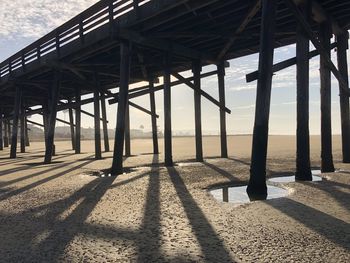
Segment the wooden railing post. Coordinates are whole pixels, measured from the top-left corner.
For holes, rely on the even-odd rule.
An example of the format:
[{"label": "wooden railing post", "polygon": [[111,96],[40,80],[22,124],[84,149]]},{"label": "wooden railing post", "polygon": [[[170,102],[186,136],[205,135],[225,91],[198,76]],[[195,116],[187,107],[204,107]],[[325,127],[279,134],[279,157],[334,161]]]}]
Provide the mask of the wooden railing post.
[{"label": "wooden railing post", "polygon": [[80,17],[79,26],[79,35],[81,43],[82,44],[84,45],[85,41],[84,30],[83,19],[84,18]]},{"label": "wooden railing post", "polygon": [[60,38],[59,33],[56,29],[55,44],[57,55],[57,56],[59,59],[61,55],[60,52]]}]

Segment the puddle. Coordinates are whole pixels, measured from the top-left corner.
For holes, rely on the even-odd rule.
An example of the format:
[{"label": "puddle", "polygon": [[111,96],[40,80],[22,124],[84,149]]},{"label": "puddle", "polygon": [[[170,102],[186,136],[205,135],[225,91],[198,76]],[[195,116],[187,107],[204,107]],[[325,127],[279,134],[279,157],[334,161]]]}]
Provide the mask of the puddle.
[{"label": "puddle", "polygon": [[[295,182],[295,176],[288,176],[284,177],[280,177],[270,178],[268,181],[276,183],[284,183]],[[313,175],[312,177],[312,181],[315,182],[324,180],[322,179],[324,178],[317,176]]]},{"label": "puddle", "polygon": [[[82,176],[101,177],[99,178],[115,177],[112,175],[111,174],[109,169],[105,170],[95,171],[87,171],[82,174]],[[137,168],[125,168],[123,173],[119,175],[124,175],[133,173],[135,171],[141,170]]]},{"label": "puddle", "polygon": [[321,170],[311,170],[311,172],[313,176],[318,175],[322,174],[321,173]]},{"label": "puddle", "polygon": [[[251,202],[248,195],[246,191],[247,186],[237,186],[233,187],[225,187],[218,189],[210,190],[210,194],[217,200],[221,202],[226,202],[238,204],[250,203]],[[287,196],[289,192],[286,189],[274,186],[268,185],[267,186],[267,191],[268,193],[267,200],[272,199],[283,197]]]},{"label": "puddle", "polygon": [[176,165],[180,167],[184,167],[199,166],[203,166],[203,163],[197,162],[180,162],[176,164]]},{"label": "puddle", "polygon": [[[282,176],[284,177],[280,177],[270,178],[268,181],[275,183],[286,183],[295,182],[295,176]],[[312,170],[312,180],[313,182],[322,181],[323,179],[323,178],[319,176],[317,176],[321,174],[321,170]]]},{"label": "puddle", "polygon": [[[227,202],[235,204],[243,204],[251,202],[247,193],[246,194],[247,185],[242,186],[226,186],[210,190],[209,192],[217,201],[222,202]],[[267,189],[268,195],[266,199],[274,199],[288,196],[290,192],[283,188],[278,186],[279,183],[284,183],[295,182],[295,176],[285,176],[281,177],[270,178],[267,182]],[[325,179],[321,177],[320,178],[321,170],[312,170],[312,178],[314,182],[321,181]],[[276,183],[278,185],[270,185]]]}]

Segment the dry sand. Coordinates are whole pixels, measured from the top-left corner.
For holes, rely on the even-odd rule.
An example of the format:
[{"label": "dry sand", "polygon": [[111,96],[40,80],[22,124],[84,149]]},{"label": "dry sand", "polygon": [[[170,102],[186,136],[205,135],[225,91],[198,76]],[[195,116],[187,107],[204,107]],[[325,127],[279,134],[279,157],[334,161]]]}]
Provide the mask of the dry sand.
[{"label": "dry sand", "polygon": [[[0,153],[0,262],[232,262],[350,262],[350,164],[342,164],[339,136],[334,136],[334,158],[336,168],[342,169],[342,173],[322,174],[327,180],[322,182],[288,183],[283,186],[291,191],[288,197],[236,206],[226,203],[219,203],[208,193],[207,188],[215,184],[233,182],[241,183],[248,181],[251,144],[251,136],[230,136],[228,140],[230,159],[216,158],[219,154],[219,137],[204,137],[204,153],[207,158],[203,164],[192,163],[194,156],[194,138],[174,138],[174,160],[181,164],[169,169],[156,165],[164,160],[162,155],[151,156],[152,140],[132,140],[133,156],[125,160],[125,166],[133,168],[131,172],[112,179],[90,176],[93,172],[111,166],[111,153],[103,153],[104,160],[95,161],[93,157],[93,141],[83,141],[83,154],[74,155],[69,142],[56,142],[57,155],[51,165],[36,165],[43,161],[43,143],[33,143],[26,154],[19,154],[16,160],[8,159],[8,149]],[[293,173],[295,165],[295,138],[291,136],[271,136],[269,144],[268,176],[289,175]],[[319,136],[312,136],[312,165],[319,168]],[[186,165],[180,165],[186,160]]]}]

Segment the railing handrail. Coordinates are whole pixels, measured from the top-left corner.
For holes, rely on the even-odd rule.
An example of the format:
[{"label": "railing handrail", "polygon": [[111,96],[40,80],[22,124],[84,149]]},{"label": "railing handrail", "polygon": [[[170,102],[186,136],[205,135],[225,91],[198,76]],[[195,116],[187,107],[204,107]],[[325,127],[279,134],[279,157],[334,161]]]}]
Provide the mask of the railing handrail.
[{"label": "railing handrail", "polygon": [[[57,51],[59,57],[59,53],[60,45],[69,43],[79,38],[84,44],[84,36],[94,30],[109,22],[112,14],[113,21],[116,19],[115,16],[122,15],[131,11],[137,6],[142,5],[150,1],[151,0],[101,0],[63,24],[24,48],[0,63],[0,79],[5,76],[11,74],[12,71],[23,67],[27,64],[39,59],[43,56],[52,52]],[[85,25],[88,28],[84,28]]]}]

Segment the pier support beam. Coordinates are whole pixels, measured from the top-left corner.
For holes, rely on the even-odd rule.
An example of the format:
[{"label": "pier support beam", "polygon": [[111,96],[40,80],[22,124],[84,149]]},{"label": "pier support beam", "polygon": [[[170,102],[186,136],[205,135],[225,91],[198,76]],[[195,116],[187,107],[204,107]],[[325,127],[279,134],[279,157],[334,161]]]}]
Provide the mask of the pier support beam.
[{"label": "pier support beam", "polygon": [[169,167],[173,166],[172,153],[172,139],[171,116],[171,79],[170,77],[171,75],[170,56],[167,52],[167,54],[165,54],[164,73],[164,146],[165,162],[165,166]]},{"label": "pier support beam", "polygon": [[129,43],[122,41],[120,45],[120,79],[119,96],[117,114],[117,122],[115,134],[114,148],[113,159],[111,170],[111,175],[116,176],[123,173],[123,150],[124,146],[125,124],[125,114],[128,102],[128,98],[130,67],[130,50]]},{"label": "pier support beam", "polygon": [[10,158],[16,158],[17,145],[18,129],[19,116],[21,103],[22,92],[20,87],[18,86],[16,86],[15,100],[14,105],[14,113],[12,129],[11,142]]},{"label": "pier support beam", "polygon": [[[71,107],[68,109],[69,115],[70,130],[71,136],[72,150],[75,150],[76,145],[75,138],[75,130],[73,109]],[[72,103],[71,99],[70,101],[69,99],[68,103]]]},{"label": "pier support beam", "polygon": [[[339,88],[340,96],[340,104],[341,120],[342,142],[342,154],[344,163],[350,163],[350,125],[349,102],[349,96],[345,93],[343,89]],[[337,35],[336,39],[337,45],[337,51],[338,69],[343,78],[347,85],[349,85],[348,80],[348,75],[347,54],[349,34],[347,32],[341,35]]]},{"label": "pier support beam", "polygon": [[23,97],[21,101],[20,118],[20,151],[21,153],[25,153],[26,149],[25,150],[26,145],[25,140],[25,133],[26,135],[25,128],[25,112],[24,108]]},{"label": "pier support beam", "polygon": [[130,126],[130,107],[128,102],[126,107],[125,114],[125,157],[130,157],[131,155],[131,143]]},{"label": "pier support beam", "polygon": [[4,146],[3,145],[3,115],[1,111],[0,114],[0,150],[3,150]]},{"label": "pier support beam", "polygon": [[50,89],[49,96],[50,96],[49,103],[49,113],[47,122],[47,141],[45,153],[44,163],[47,164],[51,163],[52,159],[52,157],[55,153],[54,138],[56,121],[57,113],[57,105],[59,96],[60,82],[60,75],[62,75],[58,72],[54,72],[54,78],[52,88]]},{"label": "pier support beam", "polygon": [[[227,142],[226,121],[226,113],[224,109],[220,107],[220,133],[221,153],[221,158],[226,158],[228,157],[227,148]],[[220,105],[224,105],[224,107],[226,103],[225,100],[225,66],[224,62],[222,62],[217,65],[218,77],[219,98],[219,101]]]},{"label": "pier support beam", "polygon": [[[8,136],[9,138],[12,134],[12,124],[10,120],[8,121],[7,122],[7,130]],[[13,138],[9,139],[11,138],[8,139],[9,145],[11,145],[11,139]]]},{"label": "pier support beam", "polygon": [[47,142],[48,126],[48,118],[49,112],[48,107],[48,103],[47,101],[43,101],[42,108],[43,108],[43,112],[42,116],[43,118],[44,134],[45,147],[47,146]]},{"label": "pier support beam", "polygon": [[[334,172],[334,169],[332,153],[332,140],[331,117],[331,72],[324,56],[320,56],[320,81],[321,87],[320,91],[321,97],[321,172]],[[325,20],[320,26],[320,39],[323,46],[327,53],[327,57],[330,58],[330,48],[331,30],[331,26],[329,22]]]},{"label": "pier support beam", "polygon": [[29,132],[28,125],[28,121],[26,116],[25,118],[25,144],[28,148],[30,145],[29,133],[28,130]]},{"label": "pier support beam", "polygon": [[106,104],[105,93],[103,92],[101,92],[101,107],[102,119],[103,132],[104,142],[104,146],[105,152],[109,152],[110,150],[109,144],[108,127],[107,121]]},{"label": "pier support beam", "polygon": [[75,123],[76,127],[75,132],[75,152],[76,154],[80,154],[81,152],[81,88],[78,86],[75,90],[75,100],[76,104],[75,111]]},{"label": "pier support beam", "polygon": [[5,120],[3,124],[4,128],[3,126],[4,130],[4,135],[3,139],[4,147],[7,147],[5,148],[9,147],[9,138],[8,125],[8,121]]},{"label": "pier support beam", "polygon": [[157,125],[156,108],[155,98],[154,87],[154,81],[152,80],[149,81],[150,95],[150,100],[151,118],[152,130],[153,148],[153,153],[155,154],[159,154],[158,137]]},{"label": "pier support beam", "polygon": [[[312,181],[312,176],[310,164],[310,152],[309,129],[309,46],[310,46],[308,37],[301,25],[298,25],[297,30],[296,50],[297,82],[297,134],[296,139],[297,143],[296,148],[296,172],[295,176],[296,180],[305,181]],[[308,22],[311,16],[311,1],[302,2],[299,7],[302,11],[305,18]]]},{"label": "pier support beam", "polygon": [[202,133],[201,112],[201,92],[200,94],[201,86],[201,80],[200,76],[202,68],[201,65],[200,61],[194,61],[192,65],[192,69],[194,78],[194,100],[195,122],[195,129],[196,157],[196,161],[199,162],[203,162],[203,154],[202,137]]},{"label": "pier support beam", "polygon": [[95,143],[95,159],[100,159],[102,158],[101,149],[101,138],[100,119],[100,107],[99,103],[100,99],[99,95],[98,82],[96,75],[95,77],[95,82],[96,86],[94,90],[94,119],[95,137],[94,135]]},{"label": "pier support beam", "polygon": [[260,72],[257,85],[257,90],[254,127],[252,148],[252,152],[249,183],[247,188],[247,192],[251,200],[266,199],[267,195],[266,176],[266,163],[268,139],[268,130],[269,120],[270,104],[272,80],[272,70],[274,50],[274,37],[275,25],[276,1],[264,0],[262,2],[262,16],[260,40],[259,71]]}]

